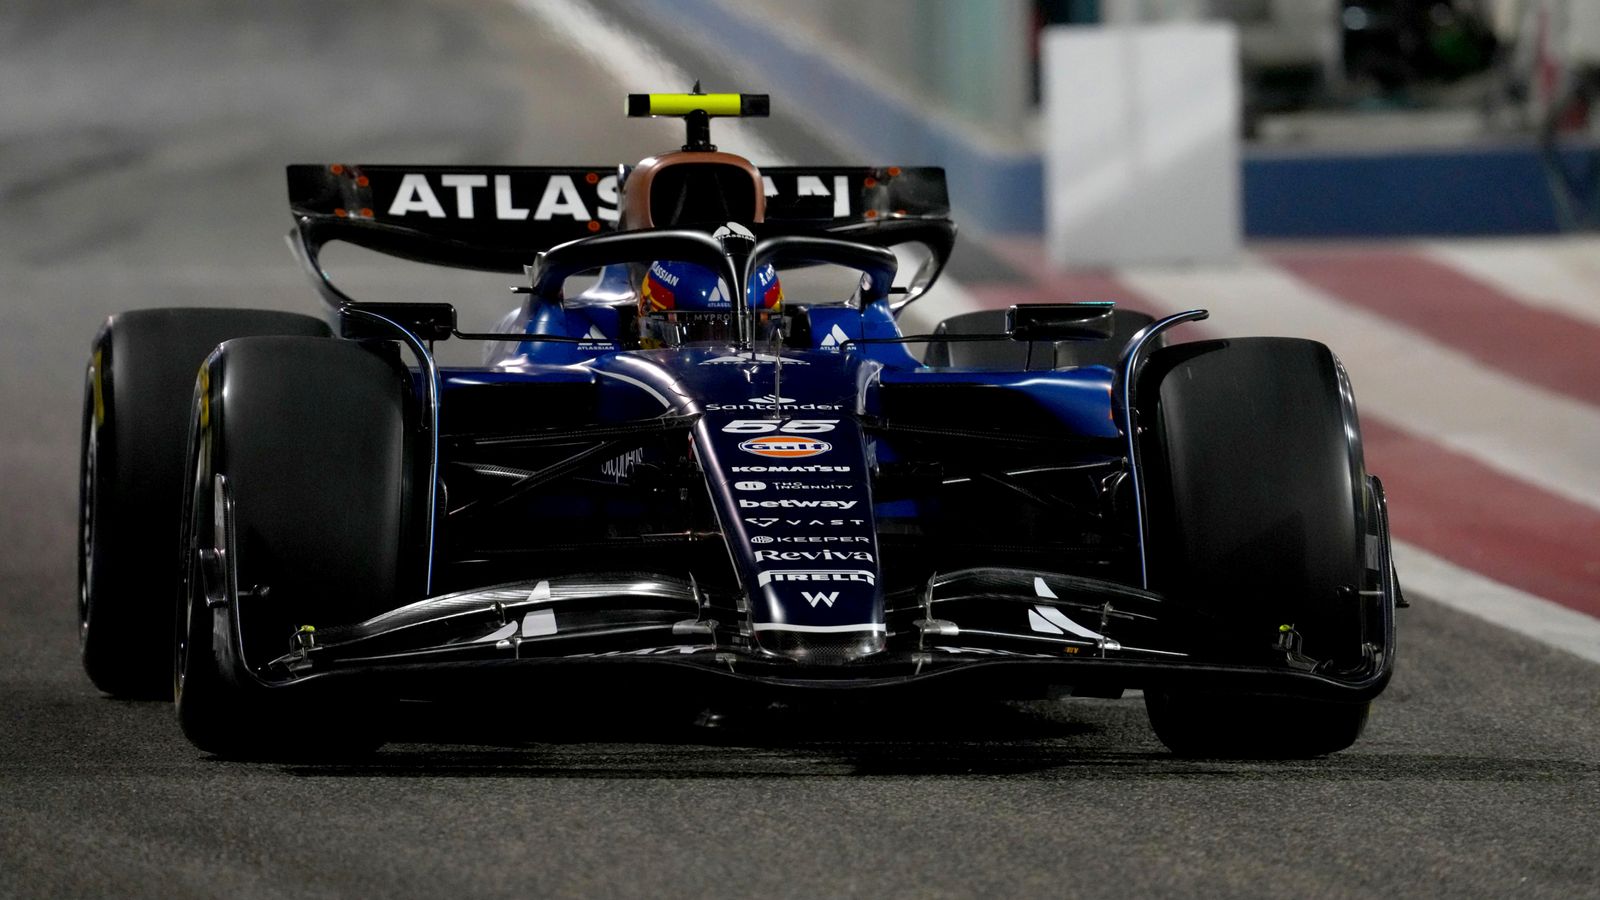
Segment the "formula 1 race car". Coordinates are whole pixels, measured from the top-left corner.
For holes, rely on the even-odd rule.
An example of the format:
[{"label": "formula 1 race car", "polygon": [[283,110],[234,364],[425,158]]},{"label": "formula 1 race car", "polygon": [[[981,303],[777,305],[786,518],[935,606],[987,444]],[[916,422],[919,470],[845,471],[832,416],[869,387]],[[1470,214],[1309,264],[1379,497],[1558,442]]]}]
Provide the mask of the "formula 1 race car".
[{"label": "formula 1 race car", "polygon": [[[1351,745],[1392,672],[1397,588],[1381,483],[1365,471],[1356,409],[1344,369],[1326,346],[1302,339],[1254,338],[1166,344],[1173,326],[1207,317],[1200,309],[1158,320],[1101,302],[1032,304],[953,317],[929,334],[902,335],[895,316],[933,285],[955,242],[942,169],[765,167],[710,145],[710,117],[766,114],[765,95],[632,95],[630,115],[684,117],[687,146],[620,169],[290,165],[291,245],[331,309],[329,319],[241,309],[154,309],[112,316],[94,342],[84,409],[79,608],[84,666],[99,688],[126,697],[174,693],[183,732],[202,750],[239,757],[315,755],[376,746],[365,712],[397,700],[654,689],[680,697],[1111,696],[1141,688],[1156,735],[1181,755],[1317,756]],[[525,275],[521,304],[488,333],[462,332],[451,304],[354,299],[334,284],[318,256],[334,240],[421,262]],[[436,341],[483,341],[482,366],[440,366]]]}]

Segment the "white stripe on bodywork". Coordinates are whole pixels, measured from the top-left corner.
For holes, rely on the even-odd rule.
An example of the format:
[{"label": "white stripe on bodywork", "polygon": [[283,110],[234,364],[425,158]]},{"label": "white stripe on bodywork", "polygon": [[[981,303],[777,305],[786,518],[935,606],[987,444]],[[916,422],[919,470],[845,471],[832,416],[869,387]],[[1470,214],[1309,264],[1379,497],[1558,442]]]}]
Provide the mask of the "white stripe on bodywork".
[{"label": "white stripe on bodywork", "polygon": [[1064,634],[1062,629],[1052,624],[1041,616],[1039,612],[1031,608],[1028,612],[1029,623],[1032,630],[1036,632],[1051,634]]},{"label": "white stripe on bodywork", "polygon": [[649,394],[666,408],[671,409],[672,405],[665,396],[644,381],[609,370],[597,369],[596,373],[600,375],[615,378],[635,386],[645,391]]},{"label": "white stripe on bodywork", "polygon": [[[556,628],[553,611],[547,609],[530,611],[523,619],[520,625],[515,621],[509,622],[492,633],[474,640],[473,643],[495,642],[508,639],[517,633],[520,629],[523,637],[528,637],[552,634],[556,633]],[[525,598],[523,602],[541,602],[550,600],[551,594],[548,580],[540,580]]]},{"label": "white stripe on bodywork", "polygon": [[785,631],[817,633],[862,632],[881,632],[886,630],[886,625],[867,623],[844,625],[820,626],[795,625],[780,623],[757,623],[752,626],[754,631]]},{"label": "white stripe on bodywork", "polygon": [[1042,605],[1037,605],[1030,613],[1030,624],[1034,621],[1035,616],[1043,619],[1046,624],[1055,626],[1055,633],[1067,632],[1088,639],[1098,641],[1104,641],[1109,640],[1105,636],[1078,624],[1056,608]]},{"label": "white stripe on bodywork", "polygon": [[550,609],[545,608],[530,611],[523,618],[521,629],[521,635],[525,638],[555,634],[557,630],[554,611]]},{"label": "white stripe on bodywork", "polygon": [[495,642],[509,638],[516,633],[519,627],[518,623],[513,621],[508,623],[490,634],[477,639],[472,643]]}]

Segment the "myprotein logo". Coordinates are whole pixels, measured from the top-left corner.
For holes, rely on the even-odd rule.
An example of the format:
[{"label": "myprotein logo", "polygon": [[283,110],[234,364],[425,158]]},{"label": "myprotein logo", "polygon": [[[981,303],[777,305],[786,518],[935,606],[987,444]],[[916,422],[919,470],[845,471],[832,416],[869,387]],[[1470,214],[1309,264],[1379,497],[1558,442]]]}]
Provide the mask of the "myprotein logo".
[{"label": "myprotein logo", "polygon": [[852,500],[837,501],[833,500],[808,500],[788,499],[766,500],[748,500],[742,498],[738,501],[740,508],[750,509],[813,508],[850,510],[860,501]]},{"label": "myprotein logo", "polygon": [[875,585],[875,573],[865,570],[774,570],[760,572],[757,576],[758,587],[773,583],[788,582],[851,582]]},{"label": "myprotein logo", "polygon": [[874,562],[872,554],[866,551],[840,551],[823,549],[812,551],[777,550],[757,550],[754,555],[756,562],[775,561],[791,562],[808,561],[849,561]]},{"label": "myprotein logo", "polygon": [[738,446],[741,451],[768,458],[785,459],[805,458],[820,455],[831,450],[833,445],[825,441],[805,437],[785,435],[769,435],[740,442]]}]

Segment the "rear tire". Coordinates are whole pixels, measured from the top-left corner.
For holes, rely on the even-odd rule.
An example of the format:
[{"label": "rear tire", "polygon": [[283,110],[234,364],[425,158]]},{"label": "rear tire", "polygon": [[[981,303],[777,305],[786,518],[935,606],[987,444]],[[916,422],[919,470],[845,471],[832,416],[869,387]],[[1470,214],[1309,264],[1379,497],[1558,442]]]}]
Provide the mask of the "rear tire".
[{"label": "rear tire", "polygon": [[[1281,627],[1290,626],[1303,642],[1300,650],[1324,675],[1359,669],[1366,664],[1361,590],[1376,583],[1364,560],[1371,515],[1356,412],[1342,368],[1325,345],[1280,337],[1186,343],[1154,352],[1140,379],[1140,424],[1146,431],[1142,463],[1149,514],[1148,566],[1152,588],[1196,613],[1196,651],[1228,661],[1268,665],[1285,663],[1284,651],[1276,649]],[[1288,697],[1231,696],[1163,688],[1146,694],[1152,724],[1164,743],[1179,754],[1275,757],[1315,756],[1345,748],[1357,738],[1366,719],[1368,704],[1318,701]]]},{"label": "rear tire", "polygon": [[107,321],[96,338],[86,378],[81,447],[78,618],[82,664],[98,689],[123,698],[165,698],[170,696],[169,662],[175,580],[172,567],[178,551],[188,418],[195,373],[211,350],[227,338],[266,334],[328,335],[325,323],[299,314],[243,309],[154,309],[118,314]]},{"label": "rear tire", "polygon": [[[198,748],[224,757],[290,759],[342,757],[371,751],[381,744],[375,705],[312,684],[279,687],[285,676],[266,665],[290,651],[298,627],[349,624],[414,598],[402,583],[410,488],[406,380],[396,364],[351,342],[305,338],[254,338],[225,343],[210,360],[197,389],[184,584],[173,673],[178,718],[186,736]],[[202,565],[201,550],[217,551],[221,563]]]}]

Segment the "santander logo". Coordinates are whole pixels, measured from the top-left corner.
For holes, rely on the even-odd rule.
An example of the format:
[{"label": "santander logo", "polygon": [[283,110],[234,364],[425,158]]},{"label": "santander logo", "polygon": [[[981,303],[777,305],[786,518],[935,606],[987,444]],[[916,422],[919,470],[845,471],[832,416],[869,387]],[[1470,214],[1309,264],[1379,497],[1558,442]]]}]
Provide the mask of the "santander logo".
[{"label": "santander logo", "polygon": [[783,435],[769,435],[746,440],[738,445],[741,450],[763,457],[781,459],[795,459],[815,456],[831,451],[832,445],[828,442],[807,437]]}]

